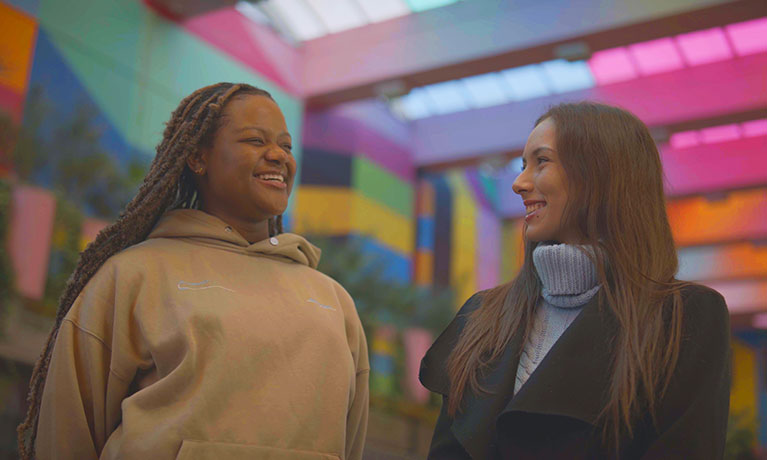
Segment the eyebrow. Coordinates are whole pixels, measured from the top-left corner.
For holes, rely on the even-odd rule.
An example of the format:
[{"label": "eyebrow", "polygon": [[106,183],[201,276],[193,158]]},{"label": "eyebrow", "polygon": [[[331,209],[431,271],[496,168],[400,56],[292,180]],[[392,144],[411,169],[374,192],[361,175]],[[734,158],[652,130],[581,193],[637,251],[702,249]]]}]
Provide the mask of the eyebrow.
[{"label": "eyebrow", "polygon": [[[255,130],[259,131],[263,133],[267,133],[265,132],[267,131],[262,128],[257,126],[250,125],[241,128],[236,131],[238,133],[250,130]],[[287,136],[291,138],[292,140],[292,137],[289,132],[285,131],[284,131],[277,134],[277,137],[283,136]]]},{"label": "eyebrow", "polygon": [[[542,151],[547,150],[556,153],[556,152],[553,148],[546,146],[541,146],[537,148],[532,152],[531,152],[530,156],[536,156],[536,157],[540,155]],[[523,154],[522,158],[523,162],[526,161]]]}]

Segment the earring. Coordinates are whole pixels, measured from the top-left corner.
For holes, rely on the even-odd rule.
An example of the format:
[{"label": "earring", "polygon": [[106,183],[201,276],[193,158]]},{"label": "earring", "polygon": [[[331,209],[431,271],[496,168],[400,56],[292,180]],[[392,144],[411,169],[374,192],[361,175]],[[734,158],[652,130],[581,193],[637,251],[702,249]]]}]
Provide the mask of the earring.
[{"label": "earring", "polygon": [[202,175],[204,171],[204,168],[200,167],[202,168],[200,168],[194,171],[198,175]]}]

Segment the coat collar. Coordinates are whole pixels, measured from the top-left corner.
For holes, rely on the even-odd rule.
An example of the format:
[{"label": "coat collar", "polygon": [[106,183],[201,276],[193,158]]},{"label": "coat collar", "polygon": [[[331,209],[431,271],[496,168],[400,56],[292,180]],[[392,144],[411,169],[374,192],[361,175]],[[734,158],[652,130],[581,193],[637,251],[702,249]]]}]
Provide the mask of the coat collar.
[{"label": "coat collar", "polygon": [[[497,363],[480,377],[480,385],[492,393],[476,395],[472,392],[466,392],[462,411],[454,418],[451,428],[457,439],[473,458],[487,458],[494,448],[497,422],[506,415],[516,412],[524,412],[571,417],[595,426],[599,414],[604,406],[611,376],[611,362],[610,343],[617,333],[617,322],[607,306],[600,306],[599,293],[583,309],[581,313],[554,345],[518,393],[512,397],[522,343],[519,333],[512,338]],[[447,396],[449,382],[445,368],[448,356],[466,323],[466,315],[480,307],[481,299],[475,295],[467,303],[453,322],[437,340],[423,359],[421,371],[421,382],[431,390]]]}]

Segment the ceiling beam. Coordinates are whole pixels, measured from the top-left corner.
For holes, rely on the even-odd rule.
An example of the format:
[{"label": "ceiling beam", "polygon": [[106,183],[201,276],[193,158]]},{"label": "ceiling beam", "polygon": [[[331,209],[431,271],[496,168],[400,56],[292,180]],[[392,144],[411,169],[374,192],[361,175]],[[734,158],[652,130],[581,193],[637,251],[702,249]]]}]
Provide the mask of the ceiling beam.
[{"label": "ceiling beam", "polygon": [[376,96],[381,93],[404,91],[414,87],[558,58],[562,45],[577,43],[584,45],[589,52],[760,17],[765,15],[763,0],[666,0],[662,2],[605,2],[601,0],[585,0],[574,3],[568,0],[523,0],[511,2],[504,0],[476,0],[463,2],[319,38],[304,43],[301,48],[304,55],[303,83],[308,107],[328,106],[351,100]]}]

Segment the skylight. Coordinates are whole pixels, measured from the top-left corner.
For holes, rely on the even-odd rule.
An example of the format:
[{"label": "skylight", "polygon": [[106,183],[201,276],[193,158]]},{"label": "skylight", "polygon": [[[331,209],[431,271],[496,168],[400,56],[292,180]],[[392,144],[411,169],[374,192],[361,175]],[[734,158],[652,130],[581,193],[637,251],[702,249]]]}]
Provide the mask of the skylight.
[{"label": "skylight", "polygon": [[307,41],[327,35],[406,15],[455,3],[460,0],[264,0],[257,3],[240,1],[236,7],[243,15],[263,23],[262,16],[268,17],[273,26],[279,31],[295,42]]},{"label": "skylight", "polygon": [[[413,89],[409,94],[393,100],[391,104],[393,111],[405,119],[412,120],[474,108],[481,108],[622,82],[646,76],[767,51],[767,17],[743,22],[634,44],[595,52],[588,61],[553,60],[426,86]],[[675,141],[680,146],[696,145],[702,142],[711,142],[765,129],[760,122],[737,131],[731,127],[716,131],[678,133]]]}]

